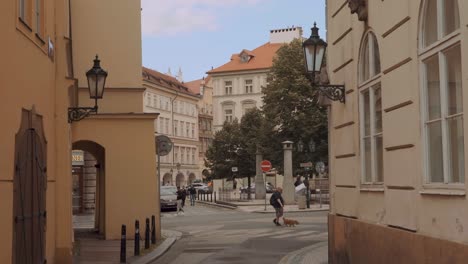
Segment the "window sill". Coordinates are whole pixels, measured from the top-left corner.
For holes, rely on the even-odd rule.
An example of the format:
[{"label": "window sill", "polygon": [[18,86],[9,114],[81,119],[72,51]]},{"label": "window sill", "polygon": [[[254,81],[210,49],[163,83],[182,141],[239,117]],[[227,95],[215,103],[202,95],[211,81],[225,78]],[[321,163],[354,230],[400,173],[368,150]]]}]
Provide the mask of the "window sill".
[{"label": "window sill", "polygon": [[42,44],[40,45],[45,45],[46,42],[45,42],[41,36],[42,35],[40,35],[36,33],[35,35],[37,40]]},{"label": "window sill", "polygon": [[418,192],[422,195],[430,195],[449,196],[466,196],[466,192],[465,190],[457,189],[425,189]]},{"label": "window sill", "polygon": [[32,29],[25,20],[20,17],[18,17],[19,22],[24,26],[30,31],[32,32]]}]

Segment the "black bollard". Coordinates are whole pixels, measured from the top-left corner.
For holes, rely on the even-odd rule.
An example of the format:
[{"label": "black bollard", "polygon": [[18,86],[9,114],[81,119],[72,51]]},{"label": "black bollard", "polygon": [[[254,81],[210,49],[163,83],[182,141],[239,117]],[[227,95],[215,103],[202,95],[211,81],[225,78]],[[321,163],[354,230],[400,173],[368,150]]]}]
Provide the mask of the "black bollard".
[{"label": "black bollard", "polygon": [[134,256],[139,256],[140,254],[140,229],[139,220],[136,220],[135,223],[135,232],[134,249]]},{"label": "black bollard", "polygon": [[210,202],[213,202],[213,192],[211,192],[210,197]]},{"label": "black bollard", "polygon": [[214,203],[216,203],[216,192],[214,192]]},{"label": "black bollard", "polygon": [[152,222],[151,237],[151,242],[152,244],[156,244],[156,237],[155,222],[155,217],[156,216],[152,215]]},{"label": "black bollard", "polygon": [[146,222],[145,239],[145,249],[149,249],[150,245],[150,225],[149,218],[146,218]]},{"label": "black bollard", "polygon": [[126,225],[122,225],[121,230],[121,241],[120,258],[120,263],[126,263]]}]

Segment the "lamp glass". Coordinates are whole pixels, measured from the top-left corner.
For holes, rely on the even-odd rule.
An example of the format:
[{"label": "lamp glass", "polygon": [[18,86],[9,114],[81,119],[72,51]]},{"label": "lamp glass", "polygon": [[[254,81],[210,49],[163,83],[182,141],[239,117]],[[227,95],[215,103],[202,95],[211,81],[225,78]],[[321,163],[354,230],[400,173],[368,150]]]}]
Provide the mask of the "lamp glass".
[{"label": "lamp glass", "polygon": [[311,73],[319,72],[321,68],[326,48],[326,46],[325,45],[321,45],[321,43],[317,43],[319,44],[309,45],[305,45],[304,48],[306,63],[308,72]]}]

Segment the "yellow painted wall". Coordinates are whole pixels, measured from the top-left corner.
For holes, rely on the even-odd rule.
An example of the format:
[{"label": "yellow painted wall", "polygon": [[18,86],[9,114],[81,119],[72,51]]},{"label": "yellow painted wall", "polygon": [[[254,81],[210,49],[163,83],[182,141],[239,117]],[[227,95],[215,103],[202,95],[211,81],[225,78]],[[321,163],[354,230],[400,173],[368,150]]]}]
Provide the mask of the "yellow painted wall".
[{"label": "yellow painted wall", "polygon": [[[72,128],[73,142],[84,140],[90,140],[105,148],[105,180],[106,184],[105,195],[105,213],[106,239],[120,239],[121,224],[127,225],[127,234],[130,239],[134,233],[134,223],[136,219],[140,219],[140,226],[144,226],[145,218],[154,215],[159,219],[160,209],[158,187],[158,182],[156,176],[156,162],[154,129],[153,124],[157,114],[147,114],[140,117],[124,115],[105,115],[92,117],[73,124]],[[157,237],[160,238],[160,226],[158,222],[157,231]]]},{"label": "yellow painted wall", "polygon": [[79,81],[78,87],[87,87],[87,82],[85,76],[86,71],[92,66],[92,61],[97,53],[101,61],[101,67],[108,71],[109,77],[105,87],[121,87],[128,88],[141,87],[141,68],[142,64],[141,33],[141,6],[140,1],[116,0],[72,0],[71,2],[73,31],[72,29],[73,46],[74,72]]},{"label": "yellow painted wall", "polygon": [[[104,91],[103,98],[98,101],[98,113],[128,113],[132,112],[137,113],[141,113],[143,109],[143,98],[144,88],[112,88],[106,87]],[[89,98],[89,88],[80,88],[79,91],[79,107],[92,107],[95,105],[95,101]],[[117,78],[119,76],[109,75],[108,79]]]}]

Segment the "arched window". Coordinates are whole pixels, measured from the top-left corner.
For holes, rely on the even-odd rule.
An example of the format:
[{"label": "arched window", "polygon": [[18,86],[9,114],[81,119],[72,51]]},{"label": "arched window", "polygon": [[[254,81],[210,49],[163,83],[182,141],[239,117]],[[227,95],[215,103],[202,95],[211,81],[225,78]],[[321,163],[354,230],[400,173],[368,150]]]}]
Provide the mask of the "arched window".
[{"label": "arched window", "polygon": [[426,0],[423,7],[422,34],[422,46],[427,47],[442,39],[446,36],[460,28],[460,24],[458,6],[458,0]]},{"label": "arched window", "polygon": [[359,82],[362,83],[370,79],[375,76],[381,72],[380,63],[379,49],[375,35],[371,32],[368,32],[365,36],[361,46],[359,61]]},{"label": "arched window", "polygon": [[221,103],[222,105],[223,122],[232,122],[235,118],[235,103],[231,101],[226,101],[228,102],[223,102]]},{"label": "arched window", "polygon": [[427,0],[423,2],[420,33],[420,62],[422,69],[421,83],[422,87],[422,104],[423,124],[425,143],[425,183],[448,184],[464,183],[464,144],[462,78],[462,51],[460,43],[461,38],[458,34],[460,26],[457,0]]},{"label": "arched window", "polygon": [[361,161],[362,181],[363,184],[383,184],[383,137],[382,114],[382,91],[380,81],[380,71],[381,73],[379,50],[376,37],[370,30],[363,38],[359,58],[359,85],[360,96],[359,100],[360,114]]}]

